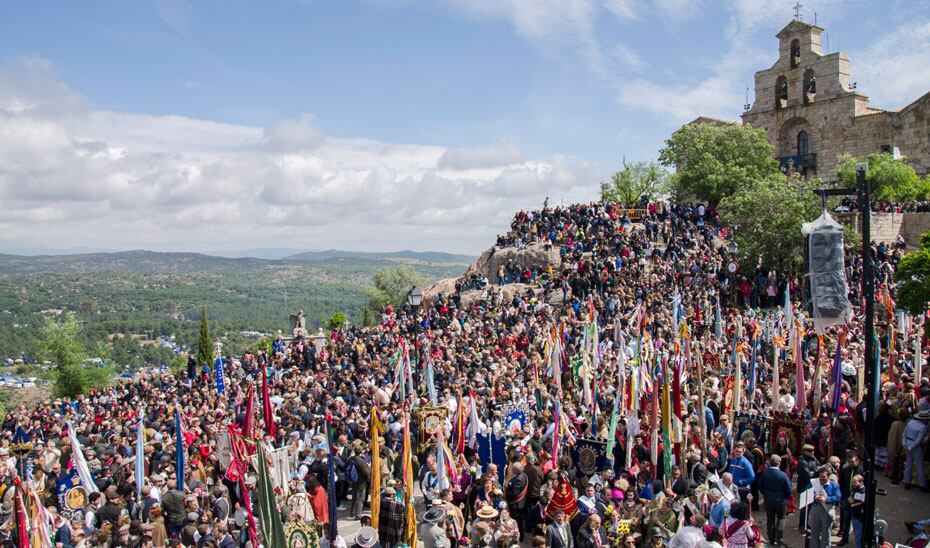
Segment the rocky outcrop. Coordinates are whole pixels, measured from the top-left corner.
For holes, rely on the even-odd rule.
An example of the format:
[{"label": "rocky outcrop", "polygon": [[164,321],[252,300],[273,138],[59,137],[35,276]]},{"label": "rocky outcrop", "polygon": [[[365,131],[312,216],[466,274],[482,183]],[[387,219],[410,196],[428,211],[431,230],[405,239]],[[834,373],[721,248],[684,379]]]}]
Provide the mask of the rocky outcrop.
[{"label": "rocky outcrop", "polygon": [[493,282],[496,282],[498,268],[510,261],[521,267],[531,267],[535,265],[545,268],[551,264],[556,270],[561,267],[561,258],[558,246],[538,242],[519,249],[512,247],[499,248],[493,247],[483,252],[479,258],[471,264],[465,274],[467,276],[473,273],[481,273]]},{"label": "rocky outcrop", "polygon": [[455,284],[458,278],[447,278],[439,280],[427,288],[423,292],[423,302],[432,303],[437,295],[441,294],[445,297],[452,296],[455,292]]}]

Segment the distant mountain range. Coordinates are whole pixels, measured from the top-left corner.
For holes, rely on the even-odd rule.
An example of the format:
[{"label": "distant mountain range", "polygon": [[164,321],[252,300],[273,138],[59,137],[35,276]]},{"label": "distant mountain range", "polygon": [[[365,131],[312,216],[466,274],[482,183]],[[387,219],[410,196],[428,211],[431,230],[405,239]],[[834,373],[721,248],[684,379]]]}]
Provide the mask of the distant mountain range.
[{"label": "distant mountain range", "polygon": [[97,272],[158,274],[185,274],[222,271],[229,273],[287,266],[310,265],[345,261],[370,264],[391,262],[443,266],[467,265],[472,261],[472,257],[439,252],[418,252],[406,250],[395,252],[358,252],[331,249],[323,251],[307,251],[277,258],[234,257],[210,255],[198,253],[159,252],[142,250],[69,254],[27,255],[0,254],[0,273],[13,277],[46,273],[71,274],[83,274]]}]

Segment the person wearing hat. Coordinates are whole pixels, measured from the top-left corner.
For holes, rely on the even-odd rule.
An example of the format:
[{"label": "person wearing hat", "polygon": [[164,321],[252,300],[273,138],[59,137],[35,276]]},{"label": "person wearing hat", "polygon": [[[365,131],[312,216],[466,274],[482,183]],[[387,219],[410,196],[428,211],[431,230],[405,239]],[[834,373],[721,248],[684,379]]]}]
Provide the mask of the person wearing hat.
[{"label": "person wearing hat", "polygon": [[657,548],[665,546],[666,535],[660,527],[654,526],[649,529],[648,534],[648,538],[649,546]]},{"label": "person wearing hat", "polygon": [[445,514],[441,508],[436,507],[432,507],[424,514],[423,521],[420,527],[420,536],[425,548],[449,548],[451,544],[442,525]]},{"label": "person wearing hat", "polygon": [[357,532],[352,548],[380,548],[380,544],[378,542],[378,534],[376,530],[369,526],[363,526]]},{"label": "person wearing hat", "polygon": [[904,474],[904,489],[910,489],[914,486],[912,477],[915,470],[917,474],[917,485],[923,490],[927,489],[926,475],[924,465],[924,445],[930,435],[930,429],[927,424],[930,419],[930,411],[924,409],[917,412],[912,419],[907,422],[902,437],[902,442],[906,455]]}]

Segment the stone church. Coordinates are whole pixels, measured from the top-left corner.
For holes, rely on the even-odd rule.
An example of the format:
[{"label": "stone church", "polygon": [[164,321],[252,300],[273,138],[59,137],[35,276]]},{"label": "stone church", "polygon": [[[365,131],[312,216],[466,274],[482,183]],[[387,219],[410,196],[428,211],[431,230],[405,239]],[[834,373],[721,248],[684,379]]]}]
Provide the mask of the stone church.
[{"label": "stone church", "polygon": [[755,73],[755,98],[752,105],[742,116],[743,124],[763,128],[784,170],[792,169],[808,176],[836,180],[837,157],[844,153],[861,156],[877,152],[892,152],[896,149],[905,156],[921,177],[930,171],[930,91],[897,112],[870,106],[868,96],[858,90],[850,80],[850,60],[846,53],[838,52],[821,54],[821,27],[794,19],[776,35],[779,41],[779,57],[772,67]]}]

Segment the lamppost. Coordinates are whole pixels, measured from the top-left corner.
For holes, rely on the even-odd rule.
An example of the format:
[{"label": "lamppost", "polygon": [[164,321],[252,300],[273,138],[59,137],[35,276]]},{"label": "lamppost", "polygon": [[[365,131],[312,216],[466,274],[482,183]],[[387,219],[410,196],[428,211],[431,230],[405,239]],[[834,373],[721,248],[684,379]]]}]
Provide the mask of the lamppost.
[{"label": "lamppost", "polygon": [[410,310],[410,315],[413,321],[413,330],[415,336],[418,331],[416,312],[421,303],[423,298],[423,294],[421,289],[415,286],[413,286],[407,295],[406,302]]},{"label": "lamppost", "polygon": [[423,298],[423,294],[421,289],[415,286],[410,289],[407,295],[407,303],[411,308],[415,308],[419,307],[421,303]]},{"label": "lamppost", "polygon": [[727,245],[727,249],[728,253],[734,256],[738,254],[739,250],[739,246],[735,240],[731,240]]},{"label": "lamppost", "polygon": [[862,539],[864,548],[875,547],[875,506],[877,490],[877,483],[875,479],[875,447],[874,422],[879,392],[877,383],[880,378],[880,362],[875,357],[874,332],[874,275],[871,260],[871,236],[870,232],[871,210],[869,185],[866,179],[867,163],[856,164],[856,187],[852,189],[820,189],[813,191],[822,197],[825,203],[827,196],[857,195],[861,219],[863,276],[862,285],[866,307],[865,314],[865,376],[866,392],[865,425],[865,464],[864,471],[866,490]]}]

